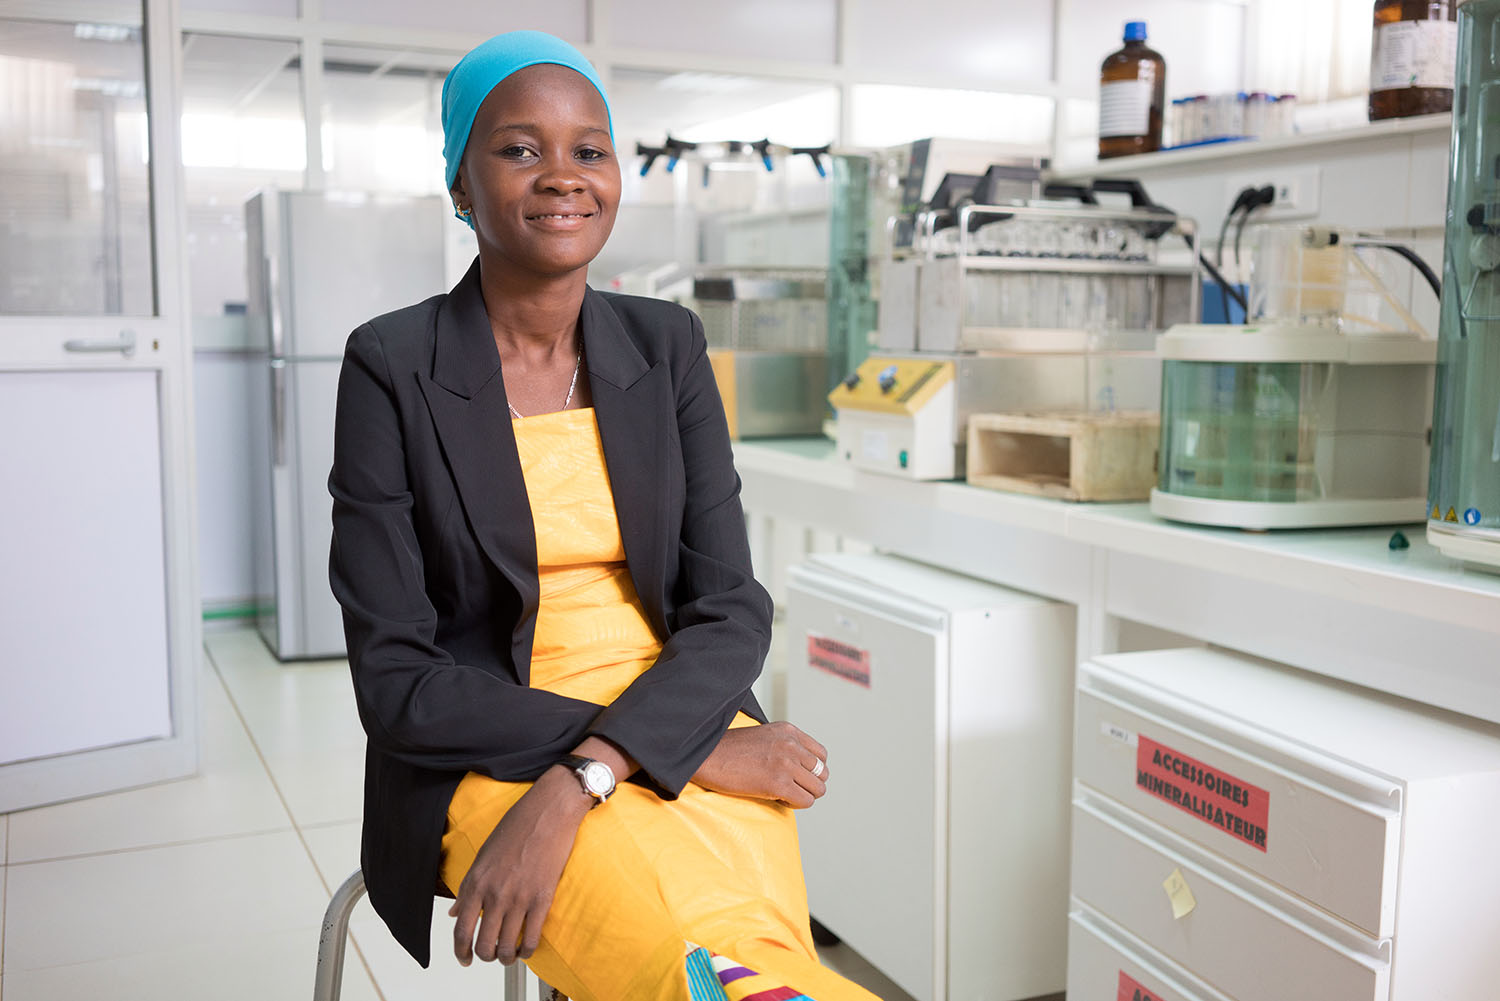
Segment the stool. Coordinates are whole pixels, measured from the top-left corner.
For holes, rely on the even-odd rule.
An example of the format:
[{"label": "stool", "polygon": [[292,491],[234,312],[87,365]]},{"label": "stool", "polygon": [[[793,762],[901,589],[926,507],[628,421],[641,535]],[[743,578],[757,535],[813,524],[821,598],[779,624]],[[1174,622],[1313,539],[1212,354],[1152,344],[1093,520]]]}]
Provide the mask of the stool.
[{"label": "stool", "polygon": [[[362,870],[356,870],[333,894],[324,916],[320,936],[313,1001],[339,1001],[350,917],[353,909],[366,891]],[[524,1001],[526,967],[517,962],[504,969],[503,1001]],[[567,1001],[566,997],[544,982],[540,982],[539,1001]]]}]

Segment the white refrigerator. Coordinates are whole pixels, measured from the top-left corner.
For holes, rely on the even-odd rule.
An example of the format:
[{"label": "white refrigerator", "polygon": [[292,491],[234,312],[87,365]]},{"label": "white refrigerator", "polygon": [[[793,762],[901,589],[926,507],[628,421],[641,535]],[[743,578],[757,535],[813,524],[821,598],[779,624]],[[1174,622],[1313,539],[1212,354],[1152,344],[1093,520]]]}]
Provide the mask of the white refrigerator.
[{"label": "white refrigerator", "polygon": [[363,321],[444,291],[444,202],[443,198],[267,190],[254,195],[246,204],[248,287],[247,318],[254,351],[251,439],[257,623],[266,644],[281,661],[344,656],[342,617],[327,580],[332,506],[326,483],[333,458],[333,430],[338,376],[346,338]]},{"label": "white refrigerator", "polygon": [[787,589],[787,719],[829,747],[827,796],[797,817],[811,915],[918,1001],[1012,1001],[1061,991],[1064,987],[1067,910],[1068,795],[1075,614],[1072,606],[888,555],[827,554],[792,568]]}]

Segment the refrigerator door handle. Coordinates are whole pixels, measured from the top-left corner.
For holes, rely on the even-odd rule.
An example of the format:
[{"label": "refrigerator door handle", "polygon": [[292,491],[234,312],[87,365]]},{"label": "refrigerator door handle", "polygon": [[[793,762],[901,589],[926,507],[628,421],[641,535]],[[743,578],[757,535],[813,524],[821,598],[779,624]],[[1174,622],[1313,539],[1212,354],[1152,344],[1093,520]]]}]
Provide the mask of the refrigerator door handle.
[{"label": "refrigerator door handle", "polygon": [[280,291],[276,263],[270,255],[262,255],[263,282],[269,323],[270,343],[270,353],[277,357],[284,355],[284,325],[282,313]]},{"label": "refrigerator door handle", "polygon": [[271,375],[272,462],[274,468],[285,468],[287,463],[286,434],[286,411],[287,407],[286,366],[284,359],[274,358],[270,361]]}]

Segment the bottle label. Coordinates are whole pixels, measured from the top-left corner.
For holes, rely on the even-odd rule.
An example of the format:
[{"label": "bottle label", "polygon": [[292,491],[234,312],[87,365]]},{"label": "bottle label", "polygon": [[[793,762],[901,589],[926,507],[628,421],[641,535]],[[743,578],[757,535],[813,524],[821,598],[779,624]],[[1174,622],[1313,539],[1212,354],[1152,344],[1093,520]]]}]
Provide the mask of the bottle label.
[{"label": "bottle label", "polygon": [[1457,22],[1444,20],[1400,21],[1378,26],[1374,33],[1370,88],[1372,92],[1415,87],[1454,88],[1457,39]]},{"label": "bottle label", "polygon": [[1154,81],[1150,78],[1101,83],[1099,134],[1102,138],[1147,135],[1149,128],[1149,120]]}]

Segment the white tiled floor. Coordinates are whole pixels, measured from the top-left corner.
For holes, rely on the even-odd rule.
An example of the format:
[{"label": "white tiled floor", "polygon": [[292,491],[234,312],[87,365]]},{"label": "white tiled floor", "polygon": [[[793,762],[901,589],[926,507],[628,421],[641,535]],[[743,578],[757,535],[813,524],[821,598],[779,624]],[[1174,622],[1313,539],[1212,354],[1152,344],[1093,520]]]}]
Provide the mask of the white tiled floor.
[{"label": "white tiled floor", "polygon": [[[321,916],[332,890],[357,867],[364,743],[344,661],[280,665],[251,630],[210,632],[202,685],[202,763],[199,775],[189,779],[0,817],[0,1001],[164,1001],[296,999],[310,995]],[[364,900],[351,923],[353,944],[347,955],[343,997],[352,1001],[499,999],[500,971],[492,966],[459,967],[453,959],[446,901],[434,901],[433,966],[424,972],[397,945]],[[835,948],[825,959],[888,1001],[910,1000],[848,949]]]}]

